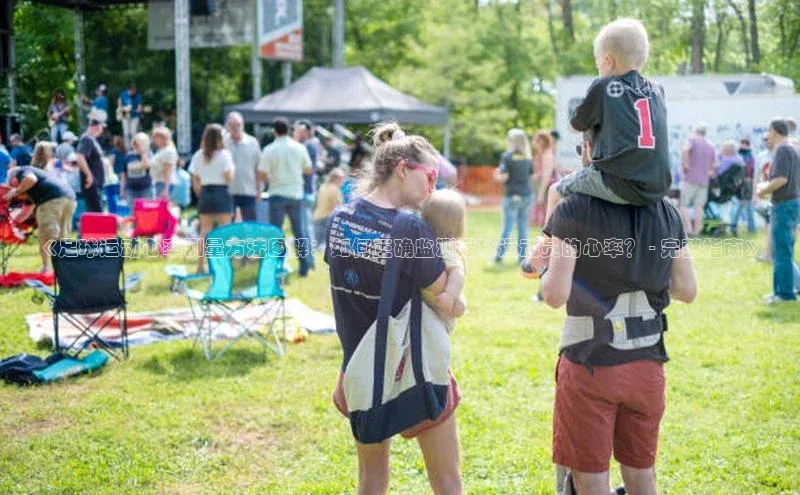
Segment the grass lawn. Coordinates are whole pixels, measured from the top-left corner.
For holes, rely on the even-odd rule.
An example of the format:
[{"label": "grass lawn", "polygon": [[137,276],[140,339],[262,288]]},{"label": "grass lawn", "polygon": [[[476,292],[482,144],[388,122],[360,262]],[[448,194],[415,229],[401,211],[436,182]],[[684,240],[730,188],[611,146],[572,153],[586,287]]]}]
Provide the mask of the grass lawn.
[{"label": "grass lawn", "polygon": [[[133,349],[129,361],[111,363],[99,374],[48,386],[21,388],[0,384],[0,494],[89,493],[353,493],[356,477],[355,450],[347,422],[336,411],[329,400],[342,354],[335,336],[313,336],[301,345],[291,345],[285,358],[266,357],[253,344],[240,345],[212,364],[187,342],[172,342]],[[800,305],[766,307],[760,297],[771,290],[771,268],[748,257],[721,258],[711,244],[694,248],[701,294],[693,305],[675,303],[667,310],[670,317],[667,412],[663,422],[657,470],[662,493],[712,494],[761,494],[800,493]],[[520,278],[508,255],[506,265],[495,267],[487,254],[470,259],[467,296],[470,306],[453,336],[453,368],[465,396],[458,413],[465,485],[470,493],[553,493],[553,470],[550,460],[551,422],[557,342],[564,313],[530,302],[537,283]],[[0,290],[0,357],[23,352],[45,354],[30,341],[23,316],[48,309],[32,303],[29,289]],[[145,271],[142,290],[128,296],[132,311],[186,306],[184,298],[169,293],[162,260],[147,259],[128,262],[126,272]],[[392,493],[428,493],[423,461],[416,443],[397,439],[392,449]],[[287,292],[317,309],[331,311],[326,265],[305,280],[293,279]],[[474,212],[470,214],[469,237],[493,239],[499,234],[499,212]],[[36,269],[40,263],[32,245],[12,260],[12,269]],[[761,246],[764,237],[752,238]]]}]

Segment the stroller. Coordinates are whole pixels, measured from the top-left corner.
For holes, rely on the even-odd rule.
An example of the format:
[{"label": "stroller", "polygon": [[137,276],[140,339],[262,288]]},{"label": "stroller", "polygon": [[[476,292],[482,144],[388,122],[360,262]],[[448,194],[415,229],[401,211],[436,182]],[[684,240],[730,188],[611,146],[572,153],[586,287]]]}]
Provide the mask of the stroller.
[{"label": "stroller", "polygon": [[735,197],[742,199],[745,186],[745,167],[740,165],[733,165],[721,175],[710,180],[707,201],[704,207],[704,218],[701,233],[717,238],[736,227],[724,221],[720,211],[722,206],[726,205]]}]

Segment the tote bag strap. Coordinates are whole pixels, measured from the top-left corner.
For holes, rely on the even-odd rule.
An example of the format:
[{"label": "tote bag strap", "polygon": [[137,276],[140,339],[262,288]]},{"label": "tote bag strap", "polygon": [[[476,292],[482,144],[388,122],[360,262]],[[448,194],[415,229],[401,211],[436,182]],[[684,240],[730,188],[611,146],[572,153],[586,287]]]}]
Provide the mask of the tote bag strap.
[{"label": "tote bag strap", "polygon": [[[401,227],[405,226],[414,217],[411,213],[400,211],[394,219],[390,235],[392,244],[391,253],[384,270],[381,282],[380,297],[376,322],[376,328],[373,385],[373,407],[379,407],[382,402],[384,383],[385,363],[388,334],[388,322],[391,315],[400,278],[400,265],[403,261],[403,256],[396,256],[394,239],[398,238],[398,233],[402,231]],[[415,292],[418,297],[418,291]]]}]

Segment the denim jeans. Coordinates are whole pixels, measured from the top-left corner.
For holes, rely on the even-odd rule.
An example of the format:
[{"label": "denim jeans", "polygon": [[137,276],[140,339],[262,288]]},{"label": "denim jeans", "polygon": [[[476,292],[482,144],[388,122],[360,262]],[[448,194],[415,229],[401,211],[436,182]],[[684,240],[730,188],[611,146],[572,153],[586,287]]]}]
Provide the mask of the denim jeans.
[{"label": "denim jeans", "polygon": [[528,240],[528,216],[533,200],[533,195],[517,196],[507,195],[503,197],[502,210],[503,225],[500,242],[497,250],[496,261],[502,260],[506,250],[511,241],[510,237],[515,224],[517,225],[518,233],[517,251],[519,260],[524,259]]},{"label": "denim jeans", "polygon": [[[160,199],[164,191],[166,184],[165,182],[155,182],[154,185],[155,199]],[[168,184],[168,198],[171,202],[175,186],[174,184]]]},{"label": "denim jeans", "polygon": [[57,143],[61,143],[63,138],[63,134],[68,130],[68,123],[56,123],[51,127],[50,131],[50,135],[51,141]]},{"label": "denim jeans", "polygon": [[255,222],[257,218],[256,211],[256,196],[240,195],[232,195],[234,209],[233,214],[235,219],[235,217],[237,206],[241,212],[242,221]]},{"label": "denim jeans", "polygon": [[796,229],[800,221],[800,199],[793,199],[773,205],[770,225],[773,249],[773,294],[785,300],[797,300],[796,292],[800,287],[800,270],[794,260],[794,248],[796,237]]},{"label": "denim jeans", "polygon": [[750,234],[755,232],[755,221],[753,203],[749,200],[740,200],[734,197],[732,200],[732,205],[730,223],[734,229],[737,228],[743,212],[746,214],[747,224],[747,230]]},{"label": "denim jeans", "polygon": [[310,255],[309,250],[309,242],[304,229],[302,200],[278,196],[270,196],[269,201],[269,223],[282,228],[286,214],[288,215],[292,231],[295,238],[295,247],[300,264],[299,275],[302,277],[306,276],[310,267],[308,259]]},{"label": "denim jeans", "polygon": [[116,214],[118,213],[118,197],[120,188],[119,184],[113,184],[111,185],[107,185],[103,188],[106,196],[107,204],[109,213]]},{"label": "denim jeans", "polygon": [[136,199],[154,199],[154,191],[152,186],[144,189],[131,189],[126,187],[125,191],[126,199],[131,208],[133,208]]}]

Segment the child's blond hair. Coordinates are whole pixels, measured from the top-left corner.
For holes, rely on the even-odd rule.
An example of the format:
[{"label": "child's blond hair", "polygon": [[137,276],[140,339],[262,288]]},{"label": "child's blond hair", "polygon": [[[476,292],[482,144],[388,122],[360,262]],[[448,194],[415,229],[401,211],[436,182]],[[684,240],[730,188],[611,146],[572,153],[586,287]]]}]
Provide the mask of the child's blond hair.
[{"label": "child's blond hair", "polygon": [[424,205],[422,211],[422,217],[432,229],[439,239],[459,239],[463,238],[466,230],[466,203],[462,195],[456,191],[451,189],[442,189],[434,192]]},{"label": "child's blond hair", "polygon": [[647,61],[649,52],[649,44],[647,31],[640,20],[629,18],[620,18],[604,26],[594,41],[594,54],[597,60],[607,53],[611,54],[624,69],[641,70]]}]

